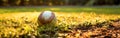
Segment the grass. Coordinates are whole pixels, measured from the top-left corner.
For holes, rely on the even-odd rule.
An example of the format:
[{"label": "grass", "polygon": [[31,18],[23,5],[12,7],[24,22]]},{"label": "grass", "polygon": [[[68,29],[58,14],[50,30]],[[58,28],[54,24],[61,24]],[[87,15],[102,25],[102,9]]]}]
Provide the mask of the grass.
[{"label": "grass", "polygon": [[[46,26],[38,27],[39,25],[37,23],[37,18],[40,13],[38,12],[30,13],[32,12],[27,12],[23,13],[8,13],[0,14],[1,15],[0,18],[0,37],[3,38],[23,38],[21,37],[28,38],[30,36],[34,35],[35,36],[44,37],[45,32],[48,34],[50,34],[50,32],[56,32],[54,33],[58,35],[57,32],[62,31],[69,31],[70,29],[69,28],[73,29],[74,28],[79,27],[79,25],[83,26],[96,25],[97,23],[101,23],[111,20],[115,20],[119,18],[120,18],[120,15],[106,15],[102,14],[88,13],[67,13],[59,12],[55,12],[57,18],[57,22],[58,24],[54,27]],[[40,36],[39,34],[40,32]]]},{"label": "grass", "polygon": [[[32,36],[41,37],[45,37],[49,35],[49,33],[51,37],[51,35],[58,36],[59,36],[59,32],[64,31],[71,31],[71,29],[72,29],[83,26],[91,26],[91,25],[93,26],[98,24],[105,25],[101,23],[107,22],[111,22],[111,20],[115,20],[120,19],[120,18],[119,12],[120,13],[119,9],[120,11],[119,7],[115,8],[107,7],[101,7],[103,8],[99,7],[71,7],[73,8],[69,7],[29,7],[31,8],[25,7],[14,8],[16,7],[12,8],[0,8],[0,14],[1,12],[0,17],[0,38],[28,38]],[[53,26],[54,27],[47,26],[37,27],[39,26],[37,22],[37,19],[41,11],[43,11],[44,10],[53,10],[51,11],[55,12],[55,14],[57,18],[57,23],[58,23],[55,27]],[[105,14],[100,14],[103,13]],[[105,26],[107,26],[106,24]],[[109,14],[111,15],[108,15]],[[117,14],[119,15],[116,15]]]},{"label": "grass", "polygon": [[78,6],[74,7],[69,7],[71,6],[67,7],[12,7],[4,8],[0,8],[0,13],[7,13],[20,12],[38,12],[46,10],[51,10],[55,12],[67,12],[65,13],[73,12],[80,13],[81,12],[85,12],[89,13],[90,12],[94,12],[100,14],[120,14],[120,10],[119,12],[120,8],[119,6],[117,7],[78,7],[80,6],[76,7]]}]

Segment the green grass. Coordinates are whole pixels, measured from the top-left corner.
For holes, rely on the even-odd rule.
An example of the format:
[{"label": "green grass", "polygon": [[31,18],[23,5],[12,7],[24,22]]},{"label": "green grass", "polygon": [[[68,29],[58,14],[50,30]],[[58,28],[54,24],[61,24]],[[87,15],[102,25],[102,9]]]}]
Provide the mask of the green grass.
[{"label": "green grass", "polygon": [[[75,28],[84,27],[88,27],[88,26],[92,27],[93,26],[97,26],[99,23],[103,28],[103,26],[110,27],[106,24],[107,23],[103,24],[104,22],[113,23],[112,21],[116,20],[120,18],[120,15],[111,15],[114,14],[120,14],[120,7],[12,7],[8,8],[0,8],[0,14],[1,12],[0,17],[0,38],[26,38],[24,37],[28,38],[31,34],[32,37],[32,35],[40,37],[49,36],[50,33],[50,37],[52,35],[56,36],[60,36],[59,35],[60,32],[69,31],[74,32],[71,30],[75,30]],[[45,10],[52,10],[52,11],[57,13],[55,13],[57,20],[57,25],[55,26],[44,26],[46,25],[39,27],[38,28],[39,24],[38,26],[38,20],[37,20],[40,13],[38,13]],[[104,15],[106,14],[112,14],[110,15]],[[98,13],[99,13],[99,14],[95,14]],[[105,13],[103,14],[100,13]]]},{"label": "green grass", "polygon": [[64,12],[68,13],[73,12],[79,13],[82,12],[89,12],[87,13],[94,12],[100,14],[104,14],[102,13],[107,14],[120,14],[120,7],[78,7],[80,6],[72,7],[69,6],[65,7],[16,7],[4,8],[0,8],[0,13],[10,13],[23,12],[38,12],[46,10],[51,10],[55,12]]}]

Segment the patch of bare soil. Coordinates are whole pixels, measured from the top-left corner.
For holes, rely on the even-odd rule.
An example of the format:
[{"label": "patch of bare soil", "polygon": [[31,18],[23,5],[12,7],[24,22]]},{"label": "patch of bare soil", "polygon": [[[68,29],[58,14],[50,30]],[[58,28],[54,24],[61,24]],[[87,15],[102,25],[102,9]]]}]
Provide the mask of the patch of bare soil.
[{"label": "patch of bare soil", "polygon": [[64,37],[68,38],[120,38],[120,21],[118,20],[110,22],[99,23],[93,26],[92,25],[84,27],[79,27],[72,30],[71,33],[65,34],[67,35]]},{"label": "patch of bare soil", "polygon": [[120,38],[120,20],[111,20],[111,21],[100,23],[95,24],[97,25],[89,25],[83,26],[79,25],[74,28],[70,28],[69,32],[68,30],[66,31],[60,31],[62,30],[54,31],[45,31],[41,33],[43,34],[47,34],[43,36],[41,36],[41,38],[45,37],[44,38],[52,37],[50,38]]}]

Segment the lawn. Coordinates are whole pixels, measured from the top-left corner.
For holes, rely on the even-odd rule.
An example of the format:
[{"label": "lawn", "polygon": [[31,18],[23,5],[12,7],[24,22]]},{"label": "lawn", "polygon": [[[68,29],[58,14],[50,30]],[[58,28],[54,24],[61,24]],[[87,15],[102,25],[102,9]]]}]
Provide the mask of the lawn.
[{"label": "lawn", "polygon": [[[48,37],[55,38],[59,38],[57,37],[66,38],[91,38],[96,37],[100,38],[113,37],[118,38],[120,37],[119,33],[120,35],[120,16],[119,14],[120,10],[119,12],[120,8],[119,10],[120,7],[114,7],[116,8],[110,7],[29,7],[31,8],[27,7],[21,7],[15,8],[17,7],[11,8],[12,7],[8,8],[0,8],[0,13],[1,11],[0,18],[0,38],[34,38],[32,37],[41,38],[50,38]],[[55,14],[57,18],[57,25],[55,26],[45,26],[37,27],[39,26],[37,22],[37,19],[42,10],[52,10]]]},{"label": "lawn", "polygon": [[35,6],[37,7],[4,7],[2,8],[1,6],[0,11],[0,13],[7,13],[20,12],[38,12],[46,10],[51,10],[55,12],[64,12],[69,13],[74,12],[78,13],[83,12],[88,12],[86,13],[94,12],[100,14],[120,14],[120,10],[119,12],[120,8],[119,6],[103,6],[99,7],[101,6],[91,7],[84,7],[80,6],[82,7],[78,6],[67,6],[61,7],[63,6],[50,7],[46,7],[48,6],[44,7],[44,6],[39,7]]}]

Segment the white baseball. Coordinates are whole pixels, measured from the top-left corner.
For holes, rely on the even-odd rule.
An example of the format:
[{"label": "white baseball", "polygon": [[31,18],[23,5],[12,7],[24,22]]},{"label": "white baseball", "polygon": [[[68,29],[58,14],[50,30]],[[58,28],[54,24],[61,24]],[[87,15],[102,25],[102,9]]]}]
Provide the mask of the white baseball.
[{"label": "white baseball", "polygon": [[55,24],[56,22],[56,18],[55,14],[51,11],[44,11],[39,15],[38,20],[38,24],[40,25],[51,24]]}]

